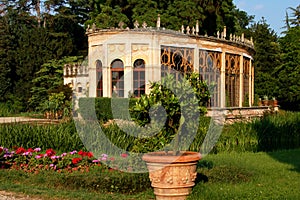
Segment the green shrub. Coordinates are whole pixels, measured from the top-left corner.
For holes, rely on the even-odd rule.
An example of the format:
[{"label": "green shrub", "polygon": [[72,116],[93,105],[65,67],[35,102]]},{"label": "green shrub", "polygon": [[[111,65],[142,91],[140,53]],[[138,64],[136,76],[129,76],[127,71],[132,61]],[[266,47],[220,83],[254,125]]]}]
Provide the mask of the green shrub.
[{"label": "green shrub", "polygon": [[[124,98],[114,98],[103,97],[99,98],[80,98],[79,101],[79,110],[78,110],[82,117],[87,120],[93,119],[93,115],[95,114],[98,120],[102,122],[107,122],[108,120],[115,119],[129,119],[128,112],[129,108],[130,108],[134,105],[137,100],[138,99],[130,98],[132,99]],[[115,111],[118,111],[115,113],[112,112],[112,104],[113,106]]]}]

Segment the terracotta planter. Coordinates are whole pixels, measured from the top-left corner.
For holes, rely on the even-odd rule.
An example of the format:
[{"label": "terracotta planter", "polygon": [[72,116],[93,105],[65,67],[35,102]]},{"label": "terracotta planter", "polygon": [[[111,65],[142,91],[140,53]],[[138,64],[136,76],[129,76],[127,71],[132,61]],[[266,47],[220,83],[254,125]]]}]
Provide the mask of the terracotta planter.
[{"label": "terracotta planter", "polygon": [[263,100],[263,106],[268,106],[269,105],[269,101],[267,100]]},{"label": "terracotta planter", "polygon": [[273,108],[274,107],[278,107],[278,102],[276,99],[271,101],[272,103]]},{"label": "terracotta planter", "polygon": [[197,163],[201,158],[200,153],[196,152],[181,152],[181,155],[175,156],[172,155],[172,151],[167,154],[164,152],[151,152],[153,153],[148,153],[143,156],[143,160],[147,163],[147,165],[149,172],[149,177],[157,200],[185,200],[192,190],[192,188],[195,184],[195,180],[197,175],[196,168],[197,170]]}]

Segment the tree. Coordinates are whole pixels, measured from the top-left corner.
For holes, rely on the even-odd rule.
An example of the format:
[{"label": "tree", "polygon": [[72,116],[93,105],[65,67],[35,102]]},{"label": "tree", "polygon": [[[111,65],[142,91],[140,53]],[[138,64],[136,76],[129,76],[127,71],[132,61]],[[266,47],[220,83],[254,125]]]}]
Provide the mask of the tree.
[{"label": "tree", "polygon": [[295,8],[289,7],[290,10],[292,10],[292,18],[288,18],[290,19],[288,20],[292,26],[300,26],[300,4],[296,7],[298,8]]},{"label": "tree", "polygon": [[245,37],[251,37],[250,29],[249,25],[250,27],[254,22],[254,15],[249,15],[244,11],[242,11],[238,9],[234,9],[234,15],[235,19],[234,32],[236,35],[241,35],[243,32],[245,35]]},{"label": "tree", "polygon": [[286,35],[279,40],[282,53],[281,57],[282,61],[282,65],[278,66],[276,69],[276,73],[278,77],[279,81],[278,94],[279,101],[282,108],[292,110],[300,110],[300,81],[299,83],[300,75],[300,42],[299,44],[300,38],[300,26],[296,26],[290,28],[286,33]]},{"label": "tree", "polygon": [[[30,92],[32,85],[31,80],[35,78],[36,74],[40,69],[43,64],[52,59],[58,60],[65,56],[76,55],[87,55],[87,40],[84,29],[80,23],[82,23],[80,16],[76,16],[77,9],[76,5],[72,6],[66,5],[69,1],[61,0],[48,0],[44,2],[37,0],[7,0],[5,6],[1,6],[0,27],[0,53],[1,57],[0,66],[0,80],[3,84],[0,90],[0,101],[5,102],[11,101],[14,104],[20,105],[19,111],[25,111],[28,107],[27,101],[31,96]],[[32,10],[36,10],[37,14],[33,14]]]},{"label": "tree", "polygon": [[265,96],[272,97],[276,97],[278,96],[276,88],[278,87],[278,80],[276,79],[275,68],[281,64],[280,57],[280,50],[278,42],[278,38],[274,30],[271,29],[263,17],[262,20],[257,23],[254,23],[251,27],[251,35],[254,39],[256,53],[254,57],[255,75],[255,93],[261,97]]},{"label": "tree", "polygon": [[162,0],[164,1],[154,0],[149,1],[143,0],[139,1],[135,0],[112,0],[108,1],[94,0],[90,5],[90,19],[86,21],[85,25],[91,25],[94,23],[100,28],[118,27],[120,21],[124,22],[126,26],[133,28],[136,20],[141,24],[144,20],[149,26],[156,26],[157,14],[161,14],[161,25],[167,29],[180,30],[182,25],[192,27],[196,25],[196,21],[199,20],[200,34],[216,35],[217,30],[223,30],[223,26],[227,26],[228,34],[235,32],[238,17],[237,19],[235,16],[236,11],[232,0],[196,0],[192,1],[176,0]]},{"label": "tree", "polygon": [[53,94],[60,94],[62,91],[65,97],[64,101],[70,101],[72,91],[69,86],[64,86],[63,81],[63,70],[64,64],[77,62],[81,61],[82,57],[78,57],[66,57],[60,60],[52,60],[42,65],[41,69],[36,73],[36,78],[32,80],[33,85],[34,85],[31,89],[32,97],[29,99],[30,107],[34,108],[37,110],[43,110],[43,107],[48,100],[50,96],[56,96]]}]

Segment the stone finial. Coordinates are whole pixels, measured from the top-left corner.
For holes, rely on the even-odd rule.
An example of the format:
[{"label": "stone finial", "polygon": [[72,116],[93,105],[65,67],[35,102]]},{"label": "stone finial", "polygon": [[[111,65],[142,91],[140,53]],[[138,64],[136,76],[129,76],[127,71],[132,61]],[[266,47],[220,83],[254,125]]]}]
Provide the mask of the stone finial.
[{"label": "stone finial", "polygon": [[226,38],[226,26],[224,26],[223,33],[224,33],[223,36],[225,40]]},{"label": "stone finial", "polygon": [[147,28],[147,23],[144,21],[142,25],[142,26],[144,29]]},{"label": "stone finial", "polygon": [[230,37],[230,41],[232,41],[233,37],[231,32]]},{"label": "stone finial", "polygon": [[120,29],[123,29],[123,26],[126,24],[122,21],[120,21],[118,25]]},{"label": "stone finial", "polygon": [[134,27],[137,28],[139,28],[139,24],[137,20],[134,22]]},{"label": "stone finial", "polygon": [[196,33],[198,36],[199,30],[199,21],[197,19],[196,24]]},{"label": "stone finial", "polygon": [[193,25],[192,30],[192,35],[195,35],[195,27]]},{"label": "stone finial", "polygon": [[190,34],[190,27],[188,25],[186,29],[186,34]]},{"label": "stone finial", "polygon": [[245,41],[244,34],[245,33],[242,33],[241,38],[241,42],[244,42]]},{"label": "stone finial", "polygon": [[92,31],[95,31],[96,29],[96,24],[94,22],[92,25]]},{"label": "stone finial", "polygon": [[86,29],[86,33],[87,32],[90,30],[90,26],[89,23]]},{"label": "stone finial", "polygon": [[217,36],[218,40],[220,36],[220,32],[218,31],[217,31]]},{"label": "stone finial", "polygon": [[184,33],[184,25],[182,25],[181,28],[181,32]]},{"label": "stone finial", "polygon": [[157,19],[157,23],[156,27],[159,28],[160,28],[160,15],[159,13]]}]

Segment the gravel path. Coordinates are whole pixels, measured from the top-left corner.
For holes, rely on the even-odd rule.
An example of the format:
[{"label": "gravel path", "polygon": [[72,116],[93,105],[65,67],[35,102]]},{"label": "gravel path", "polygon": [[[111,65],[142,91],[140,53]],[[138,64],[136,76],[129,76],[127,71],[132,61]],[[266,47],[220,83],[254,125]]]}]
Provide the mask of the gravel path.
[{"label": "gravel path", "polygon": [[0,191],[0,200],[41,200],[41,199],[29,197],[28,195],[20,194],[18,194],[10,192],[4,191]]},{"label": "gravel path", "polygon": [[59,121],[59,120],[42,119],[35,118],[21,117],[0,117],[0,123],[25,123],[29,122],[46,123],[55,123]]}]

